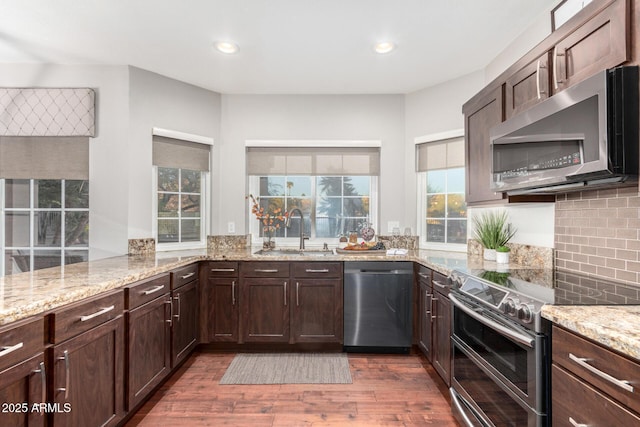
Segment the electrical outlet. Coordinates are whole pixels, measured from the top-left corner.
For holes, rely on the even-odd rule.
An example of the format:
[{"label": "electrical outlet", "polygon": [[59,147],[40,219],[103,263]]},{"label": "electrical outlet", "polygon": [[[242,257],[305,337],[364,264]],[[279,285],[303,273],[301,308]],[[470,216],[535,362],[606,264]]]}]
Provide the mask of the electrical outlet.
[{"label": "electrical outlet", "polygon": [[235,222],[228,222],[228,233],[235,233]]},{"label": "electrical outlet", "polygon": [[398,230],[400,226],[399,221],[388,221],[387,226],[387,232],[391,234],[394,228],[398,228]]}]

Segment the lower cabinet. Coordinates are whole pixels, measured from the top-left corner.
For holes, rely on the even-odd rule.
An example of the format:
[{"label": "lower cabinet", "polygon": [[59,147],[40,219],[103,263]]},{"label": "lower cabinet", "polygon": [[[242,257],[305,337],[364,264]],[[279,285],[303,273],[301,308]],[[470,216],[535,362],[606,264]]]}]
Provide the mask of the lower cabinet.
[{"label": "lower cabinet", "polygon": [[448,386],[450,386],[451,360],[451,331],[452,313],[451,304],[447,294],[449,290],[446,277],[436,272],[433,272],[433,303],[432,307],[434,320],[433,327],[433,334],[432,365]]},{"label": "lower cabinet", "polygon": [[199,332],[198,328],[199,324],[198,319],[199,308],[198,279],[198,267],[196,263],[194,265],[172,272],[171,316],[172,325],[171,346],[171,364],[172,368],[176,366],[187,358],[194,349],[198,342]]},{"label": "lower cabinet", "polygon": [[74,427],[79,426],[106,426],[117,425],[124,415],[124,317],[121,315],[92,329],[53,347],[53,401],[59,409],[52,414],[53,425]]},{"label": "lower cabinet", "polygon": [[418,331],[418,345],[429,361],[433,361],[433,335],[434,327],[433,327],[435,316],[432,315],[433,303],[433,292],[431,282],[431,278],[432,274],[431,270],[425,267],[416,265],[415,271],[418,290],[418,316],[417,321]]},{"label": "lower cabinet", "polygon": [[244,278],[241,283],[242,291],[242,326],[243,334],[242,341],[247,342],[289,342],[289,279],[285,278]]},{"label": "lower cabinet", "polygon": [[209,262],[206,270],[208,278],[203,293],[203,299],[207,305],[201,305],[202,309],[206,311],[207,330],[206,337],[207,342],[239,342],[239,306],[240,298],[239,293],[238,262],[220,262]]}]

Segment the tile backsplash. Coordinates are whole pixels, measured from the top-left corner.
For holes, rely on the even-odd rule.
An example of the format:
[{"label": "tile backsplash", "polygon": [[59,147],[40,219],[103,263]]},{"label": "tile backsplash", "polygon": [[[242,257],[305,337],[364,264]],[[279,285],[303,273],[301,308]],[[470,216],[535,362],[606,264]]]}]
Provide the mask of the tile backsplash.
[{"label": "tile backsplash", "polygon": [[620,281],[637,285],[640,278],[640,198],[637,185],[614,189],[594,190],[558,195],[555,206],[555,233],[556,267]]}]

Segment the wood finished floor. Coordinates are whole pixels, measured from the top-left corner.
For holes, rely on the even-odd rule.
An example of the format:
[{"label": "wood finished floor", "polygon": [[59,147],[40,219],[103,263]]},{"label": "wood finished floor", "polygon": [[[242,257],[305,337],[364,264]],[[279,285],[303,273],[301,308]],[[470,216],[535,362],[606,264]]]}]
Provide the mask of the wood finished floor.
[{"label": "wood finished floor", "polygon": [[222,385],[218,384],[235,353],[196,352],[146,403],[125,426],[381,426],[458,426],[451,414],[446,387],[425,358],[420,354],[394,355],[348,354],[353,384],[289,385]]}]

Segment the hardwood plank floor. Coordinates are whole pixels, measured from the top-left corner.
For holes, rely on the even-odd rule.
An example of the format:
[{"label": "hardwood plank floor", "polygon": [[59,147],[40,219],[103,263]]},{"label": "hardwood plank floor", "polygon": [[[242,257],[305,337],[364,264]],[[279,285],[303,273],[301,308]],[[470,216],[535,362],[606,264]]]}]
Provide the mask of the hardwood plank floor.
[{"label": "hardwood plank floor", "polygon": [[451,414],[447,389],[426,359],[420,354],[396,355],[348,354],[353,384],[223,385],[218,384],[235,353],[196,352],[138,411],[125,426],[386,426],[458,426]]}]

